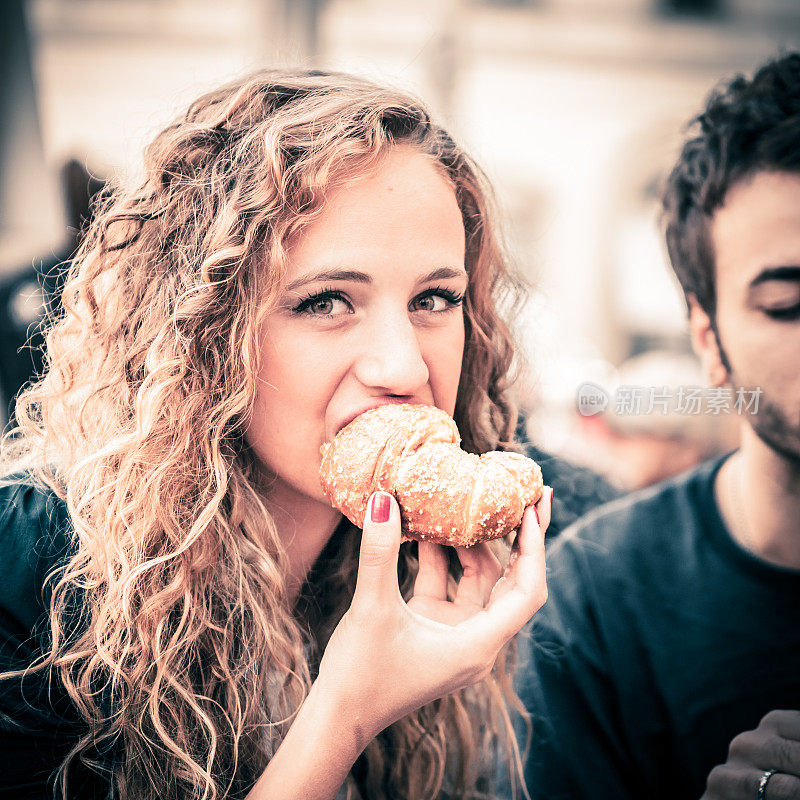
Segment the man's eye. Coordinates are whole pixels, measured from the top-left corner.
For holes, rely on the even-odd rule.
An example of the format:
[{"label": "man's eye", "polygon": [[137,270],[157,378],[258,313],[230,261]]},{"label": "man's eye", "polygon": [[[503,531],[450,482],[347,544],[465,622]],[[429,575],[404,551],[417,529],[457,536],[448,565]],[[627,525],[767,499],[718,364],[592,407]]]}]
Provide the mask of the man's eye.
[{"label": "man's eye", "polygon": [[773,319],[785,321],[794,320],[800,318],[800,304],[778,308],[767,308],[763,309],[763,313]]},{"label": "man's eye", "polygon": [[759,311],[770,318],[779,321],[790,321],[796,319],[800,316],[800,281],[785,281],[770,280],[761,283],[752,289],[753,304]]}]

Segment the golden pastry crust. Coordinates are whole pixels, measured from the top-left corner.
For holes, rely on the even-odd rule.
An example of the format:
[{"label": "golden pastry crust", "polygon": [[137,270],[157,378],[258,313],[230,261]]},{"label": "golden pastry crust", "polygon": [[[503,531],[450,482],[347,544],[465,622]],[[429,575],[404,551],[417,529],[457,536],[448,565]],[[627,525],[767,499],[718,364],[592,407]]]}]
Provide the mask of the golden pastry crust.
[{"label": "golden pastry crust", "polygon": [[342,429],[332,442],[321,447],[320,483],[330,502],[358,526],[362,527],[369,497],[374,491],[383,490],[393,494],[400,506],[403,534],[408,538],[455,546],[467,546],[504,536],[519,526],[525,508],[538,500],[542,492],[542,472],[535,462],[517,453],[491,452],[478,456],[461,450],[458,430],[451,417],[434,406],[400,404],[381,406],[363,413]]}]

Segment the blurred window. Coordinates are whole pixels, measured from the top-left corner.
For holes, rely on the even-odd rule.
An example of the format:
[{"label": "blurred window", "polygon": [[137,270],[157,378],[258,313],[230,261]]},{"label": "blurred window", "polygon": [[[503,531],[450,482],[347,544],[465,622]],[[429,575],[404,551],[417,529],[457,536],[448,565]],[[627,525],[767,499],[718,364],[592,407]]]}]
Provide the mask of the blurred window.
[{"label": "blurred window", "polygon": [[538,7],[543,5],[543,0],[471,0],[472,4],[480,6],[481,5],[499,7]]},{"label": "blurred window", "polygon": [[666,15],[682,15],[698,17],[711,17],[720,16],[724,9],[724,0],[658,0],[659,10]]}]

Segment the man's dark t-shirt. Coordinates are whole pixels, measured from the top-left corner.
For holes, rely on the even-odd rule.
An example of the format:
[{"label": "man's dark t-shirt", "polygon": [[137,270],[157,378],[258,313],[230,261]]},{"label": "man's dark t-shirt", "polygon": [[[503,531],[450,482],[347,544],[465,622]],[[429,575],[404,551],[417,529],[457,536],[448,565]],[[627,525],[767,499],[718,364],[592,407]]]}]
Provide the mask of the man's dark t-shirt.
[{"label": "man's dark t-shirt", "polygon": [[591,514],[554,541],[548,553],[549,600],[531,622],[529,643],[521,648],[527,661],[520,670],[518,690],[534,721],[533,749],[525,767],[532,798],[697,800],[704,791],[707,774],[726,758],[728,745],[734,736],[755,726],[770,709],[800,708],[800,573],[767,564],[738,546],[727,532],[714,497],[713,482],[723,458],[657,486],[614,502]]}]

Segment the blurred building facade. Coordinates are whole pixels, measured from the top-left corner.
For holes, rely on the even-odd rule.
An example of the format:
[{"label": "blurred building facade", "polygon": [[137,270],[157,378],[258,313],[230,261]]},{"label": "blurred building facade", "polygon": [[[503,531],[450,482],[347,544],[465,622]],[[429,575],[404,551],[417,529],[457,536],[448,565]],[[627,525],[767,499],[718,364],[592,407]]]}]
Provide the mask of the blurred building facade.
[{"label": "blurred building facade", "polygon": [[[676,153],[683,126],[719,78],[737,71],[748,72],[777,51],[800,47],[800,3],[792,0],[406,0],[132,0],[28,0],[27,9],[41,150],[52,174],[65,159],[76,156],[98,173],[138,170],[143,144],[201,91],[250,69],[272,64],[296,64],[359,71],[413,90],[427,100],[483,165],[496,186],[515,263],[535,288],[519,329],[533,368],[522,398],[531,409],[569,404],[579,382],[592,379],[595,367],[616,364],[651,347],[686,349],[684,310],[679,291],[665,265],[656,219],[659,180]],[[39,234],[45,247],[56,238],[52,214],[42,216]],[[9,261],[0,241],[0,267]]]}]

